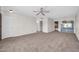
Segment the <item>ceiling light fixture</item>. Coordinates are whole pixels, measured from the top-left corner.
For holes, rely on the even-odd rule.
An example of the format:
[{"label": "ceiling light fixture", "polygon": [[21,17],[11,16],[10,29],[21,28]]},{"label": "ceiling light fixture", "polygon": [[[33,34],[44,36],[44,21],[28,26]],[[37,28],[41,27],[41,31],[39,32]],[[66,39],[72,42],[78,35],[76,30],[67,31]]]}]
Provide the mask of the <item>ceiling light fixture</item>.
[{"label": "ceiling light fixture", "polygon": [[37,15],[42,14],[44,17],[46,13],[49,13],[49,11],[44,9],[45,8],[40,8],[39,12],[38,10],[36,11],[32,11],[38,14],[35,15]]},{"label": "ceiling light fixture", "polygon": [[9,10],[10,13],[14,12],[12,11],[14,10]]}]

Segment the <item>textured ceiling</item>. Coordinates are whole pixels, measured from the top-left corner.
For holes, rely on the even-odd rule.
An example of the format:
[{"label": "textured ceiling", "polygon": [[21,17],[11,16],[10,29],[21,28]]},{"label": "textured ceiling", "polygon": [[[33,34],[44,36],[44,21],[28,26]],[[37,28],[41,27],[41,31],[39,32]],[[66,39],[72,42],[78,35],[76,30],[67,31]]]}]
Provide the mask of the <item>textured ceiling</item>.
[{"label": "textured ceiling", "polygon": [[8,10],[13,10],[14,12],[12,13],[14,13],[26,16],[35,16],[35,13],[32,11],[38,10],[42,7],[45,8],[45,9],[50,11],[50,12],[46,14],[46,17],[52,18],[65,17],[77,15],[76,14],[79,8],[78,6],[44,6],[46,7],[42,6],[2,6],[2,11],[4,12],[8,12]]}]

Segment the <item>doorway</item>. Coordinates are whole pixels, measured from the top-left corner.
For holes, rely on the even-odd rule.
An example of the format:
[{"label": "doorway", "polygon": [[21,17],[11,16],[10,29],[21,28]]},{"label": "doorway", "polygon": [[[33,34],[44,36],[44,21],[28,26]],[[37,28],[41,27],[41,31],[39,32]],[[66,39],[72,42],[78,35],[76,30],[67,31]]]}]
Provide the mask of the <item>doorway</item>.
[{"label": "doorway", "polygon": [[2,21],[2,16],[0,12],[0,41],[1,39],[1,33],[2,35],[1,30],[1,23],[2,25],[1,21],[2,23],[1,19]]},{"label": "doorway", "polygon": [[43,28],[43,21],[40,21],[40,32],[42,32]]},{"label": "doorway", "polygon": [[54,22],[55,26],[55,31],[58,31],[58,21],[56,21]]}]

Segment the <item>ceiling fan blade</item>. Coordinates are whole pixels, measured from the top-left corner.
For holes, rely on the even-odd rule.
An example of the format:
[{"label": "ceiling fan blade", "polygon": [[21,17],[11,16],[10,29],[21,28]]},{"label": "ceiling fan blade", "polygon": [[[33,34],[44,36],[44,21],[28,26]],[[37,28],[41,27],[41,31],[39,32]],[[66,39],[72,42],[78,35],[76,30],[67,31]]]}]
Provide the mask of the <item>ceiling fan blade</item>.
[{"label": "ceiling fan blade", "polygon": [[38,11],[34,11],[32,12],[36,12]]},{"label": "ceiling fan blade", "polygon": [[36,14],[37,15],[41,14],[40,13],[40,12]]},{"label": "ceiling fan blade", "polygon": [[44,11],[42,12],[48,13],[51,11]]},{"label": "ceiling fan blade", "polygon": [[49,11],[45,10],[42,8],[40,8],[40,11],[32,11],[38,13],[36,15],[42,14],[40,15],[46,15],[43,13],[49,13]]},{"label": "ceiling fan blade", "polygon": [[41,13],[42,15],[46,15],[42,12]]},{"label": "ceiling fan blade", "polygon": [[39,11],[32,11],[35,12],[41,12]]}]

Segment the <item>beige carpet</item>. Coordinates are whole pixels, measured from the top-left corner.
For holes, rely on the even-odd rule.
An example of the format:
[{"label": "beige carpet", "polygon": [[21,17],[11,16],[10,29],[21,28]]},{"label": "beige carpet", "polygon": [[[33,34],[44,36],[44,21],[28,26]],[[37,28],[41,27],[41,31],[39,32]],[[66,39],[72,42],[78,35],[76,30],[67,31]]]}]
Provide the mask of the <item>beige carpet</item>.
[{"label": "beige carpet", "polygon": [[21,36],[13,38],[7,38],[1,41],[0,42],[0,52],[75,52],[79,51],[79,42],[76,37],[73,33],[66,33],[56,32],[46,33],[38,32],[40,33],[36,33],[28,35]]}]

